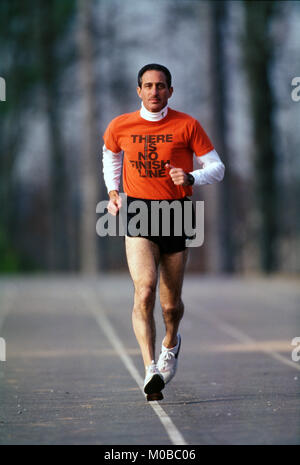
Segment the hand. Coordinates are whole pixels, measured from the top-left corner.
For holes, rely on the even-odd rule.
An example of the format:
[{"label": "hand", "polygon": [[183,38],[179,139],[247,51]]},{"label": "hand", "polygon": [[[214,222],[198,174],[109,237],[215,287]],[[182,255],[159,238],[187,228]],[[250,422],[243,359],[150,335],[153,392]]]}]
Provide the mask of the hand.
[{"label": "hand", "polygon": [[108,212],[114,216],[116,216],[118,213],[122,205],[122,200],[120,196],[119,195],[118,191],[110,191],[109,194],[110,199],[108,205]]},{"label": "hand", "polygon": [[169,164],[166,164],[165,166],[170,169],[169,174],[170,175],[172,180],[175,185],[180,185],[185,186],[189,185],[188,181],[188,177],[184,170],[180,168],[177,168]]}]

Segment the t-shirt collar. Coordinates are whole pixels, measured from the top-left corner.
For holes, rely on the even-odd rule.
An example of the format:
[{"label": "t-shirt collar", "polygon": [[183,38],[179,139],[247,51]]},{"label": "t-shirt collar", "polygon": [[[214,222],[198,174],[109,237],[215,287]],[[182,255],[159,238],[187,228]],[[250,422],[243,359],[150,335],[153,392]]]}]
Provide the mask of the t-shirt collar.
[{"label": "t-shirt collar", "polygon": [[163,119],[167,115],[168,111],[168,104],[161,110],[158,112],[151,112],[147,110],[142,101],[142,104],[140,112],[140,116],[144,119],[148,121],[159,121]]}]

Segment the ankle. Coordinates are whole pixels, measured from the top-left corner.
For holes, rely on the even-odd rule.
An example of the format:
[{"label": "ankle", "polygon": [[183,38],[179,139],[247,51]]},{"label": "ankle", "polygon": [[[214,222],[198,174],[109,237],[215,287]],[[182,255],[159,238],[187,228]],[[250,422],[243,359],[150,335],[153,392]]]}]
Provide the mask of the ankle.
[{"label": "ankle", "polygon": [[176,335],[175,338],[171,339],[166,339],[166,336],[164,339],[162,343],[165,348],[168,349],[173,349],[177,346],[178,342],[178,338]]},{"label": "ankle", "polygon": [[155,367],[155,362],[153,359],[151,362],[145,365],[145,370],[146,372],[149,368],[150,367],[154,365]]}]

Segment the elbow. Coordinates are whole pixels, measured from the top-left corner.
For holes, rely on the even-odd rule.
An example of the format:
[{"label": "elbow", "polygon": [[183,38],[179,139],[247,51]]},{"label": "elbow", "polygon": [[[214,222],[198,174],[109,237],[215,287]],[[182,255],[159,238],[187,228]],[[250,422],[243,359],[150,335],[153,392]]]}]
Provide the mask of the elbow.
[{"label": "elbow", "polygon": [[225,173],[225,166],[221,161],[220,165],[219,174],[218,178],[219,176],[218,182],[219,180],[219,182],[223,180]]},{"label": "elbow", "polygon": [[214,164],[214,167],[213,172],[211,177],[211,181],[209,183],[213,184],[214,183],[220,182],[223,180],[225,172],[225,168],[224,164],[220,161],[220,162]]}]

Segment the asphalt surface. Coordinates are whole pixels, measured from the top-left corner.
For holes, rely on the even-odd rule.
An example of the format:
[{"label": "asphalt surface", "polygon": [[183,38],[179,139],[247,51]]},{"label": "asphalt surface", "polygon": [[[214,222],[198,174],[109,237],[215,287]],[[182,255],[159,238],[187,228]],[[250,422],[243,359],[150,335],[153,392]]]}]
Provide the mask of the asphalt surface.
[{"label": "asphalt surface", "polygon": [[[291,340],[300,336],[300,280],[283,278],[259,278],[213,277],[190,275],[185,278],[183,294],[185,305],[185,314],[181,325],[182,345],[177,375],[164,391],[164,398],[161,402],[147,403],[139,386],[144,374],[141,358],[131,325],[131,313],[133,289],[127,273],[92,277],[68,276],[0,277],[0,336],[6,340],[6,361],[0,361],[0,444],[103,444],[107,445],[236,444],[300,444],[300,361],[293,361]],[[156,307],[157,335],[157,355],[163,334],[163,324],[158,301]]]}]

